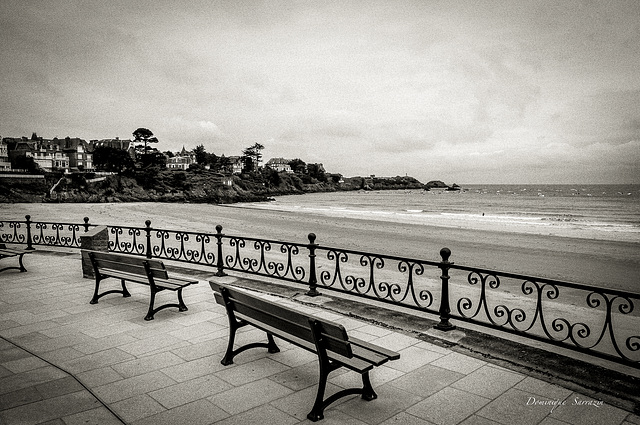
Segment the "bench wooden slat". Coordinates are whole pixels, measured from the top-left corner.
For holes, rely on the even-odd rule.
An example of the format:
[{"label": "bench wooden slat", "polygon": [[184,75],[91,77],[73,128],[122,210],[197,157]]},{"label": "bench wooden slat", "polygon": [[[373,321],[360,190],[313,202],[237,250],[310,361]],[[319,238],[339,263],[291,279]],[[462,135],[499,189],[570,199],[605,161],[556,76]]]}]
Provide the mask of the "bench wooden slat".
[{"label": "bench wooden slat", "polygon": [[[243,297],[235,291],[232,300],[232,307],[235,312],[239,313],[248,319],[253,319],[265,324],[273,326],[285,333],[307,342],[313,346],[313,337],[308,320],[310,316],[305,316],[295,311],[282,306],[274,305],[273,303],[263,302],[256,298]],[[326,349],[340,355],[351,357],[352,353],[350,345],[346,340],[346,332],[342,326],[324,321],[319,321],[321,327],[322,325],[322,333],[325,337]],[[215,296],[218,303],[224,305],[225,303],[221,296]],[[342,338],[336,338],[336,334],[341,334]],[[242,302],[237,298],[243,298]]]},{"label": "bench wooden slat", "polygon": [[[309,327],[308,320],[309,315],[305,315],[293,309],[280,305],[275,304],[264,299],[259,298],[234,288],[230,295],[232,299],[245,305],[253,307],[258,310],[267,311],[273,315],[283,317],[304,327]],[[318,318],[324,326],[323,332],[330,336],[338,338],[346,339],[347,336],[346,331],[342,325]]]},{"label": "bench wooden slat", "polygon": [[[150,284],[148,278],[134,273],[104,268],[100,269],[100,270],[103,275],[110,277],[123,279],[134,282],[148,285]],[[158,286],[166,287],[168,289],[176,290],[194,283],[195,282],[184,279],[175,279],[177,278],[162,279],[154,278],[154,283]]]},{"label": "bench wooden slat", "polygon": [[361,340],[357,338],[350,337],[349,340],[351,342],[353,350],[357,349],[354,347],[361,347],[379,354],[386,357],[390,360],[396,360],[400,357],[399,353],[393,351],[377,345]]},{"label": "bench wooden slat", "polygon": [[122,256],[107,258],[103,256],[95,256],[94,259],[95,264],[100,268],[115,270],[136,274],[140,274],[146,276],[146,269],[144,263],[146,261],[151,271],[154,278],[167,279],[168,275],[163,263],[156,260],[152,260],[144,258],[130,258]]},{"label": "bench wooden slat", "polygon": [[[253,326],[271,334],[275,335],[284,340],[314,353],[316,352],[314,344],[303,339],[297,337],[293,335],[284,333],[279,329],[261,322],[251,322]],[[335,360],[346,366],[349,369],[359,373],[362,373],[372,369],[374,367],[371,363],[356,357],[350,358],[328,350],[328,355],[331,360]],[[251,318],[238,313],[238,318],[245,320],[251,320]]]}]

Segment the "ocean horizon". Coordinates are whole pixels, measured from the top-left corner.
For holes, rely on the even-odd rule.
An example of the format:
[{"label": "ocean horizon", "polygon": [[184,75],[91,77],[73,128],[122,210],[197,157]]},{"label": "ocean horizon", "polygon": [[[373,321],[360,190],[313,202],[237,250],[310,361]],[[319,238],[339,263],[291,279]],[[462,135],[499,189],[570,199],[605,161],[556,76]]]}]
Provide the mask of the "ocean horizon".
[{"label": "ocean horizon", "polygon": [[300,195],[288,195],[276,197],[274,201],[266,203],[243,203],[234,205],[241,208],[255,208],[336,217],[345,217],[401,223],[408,223],[462,228],[485,229],[499,227],[501,231],[505,231],[631,242],[640,242],[640,185],[540,185],[536,184],[518,185],[494,185],[462,185],[459,191],[434,190],[426,191],[416,189],[408,190],[311,193]]}]

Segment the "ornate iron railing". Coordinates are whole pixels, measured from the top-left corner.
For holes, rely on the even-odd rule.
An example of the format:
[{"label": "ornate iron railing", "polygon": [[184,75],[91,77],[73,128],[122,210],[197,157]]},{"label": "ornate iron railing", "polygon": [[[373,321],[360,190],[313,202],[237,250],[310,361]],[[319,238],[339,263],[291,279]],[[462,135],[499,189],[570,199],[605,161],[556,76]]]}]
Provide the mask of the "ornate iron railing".
[{"label": "ornate iron railing", "polygon": [[[30,215],[25,215],[25,222],[13,221],[0,221],[0,241],[7,243],[14,243],[27,244],[27,250],[34,250],[33,245],[38,245],[73,248],[80,248],[80,235],[90,229],[93,225],[89,224],[89,219],[85,217],[83,224],[71,223],[41,222],[37,222],[31,221]],[[24,228],[24,233],[20,232]],[[8,233],[5,229],[9,229]]]},{"label": "ornate iron railing", "polygon": [[[149,220],[144,227],[108,226],[110,251],[209,266],[216,269],[217,276],[232,271],[282,280],[308,286],[307,295],[319,295],[319,289],[340,292],[436,315],[440,318],[436,328],[446,331],[456,328],[450,320],[467,322],[581,352],[640,369],[640,294],[459,265],[450,262],[451,251],[444,247],[440,252],[441,261],[437,262],[321,246],[317,244],[315,234],[309,234],[307,243],[296,243],[222,234],[222,226],[217,226],[214,234],[152,228]],[[86,217],[83,224],[32,222],[27,215],[25,221],[0,221],[0,242],[26,244],[29,250],[35,245],[79,247],[79,236],[93,226]]]}]

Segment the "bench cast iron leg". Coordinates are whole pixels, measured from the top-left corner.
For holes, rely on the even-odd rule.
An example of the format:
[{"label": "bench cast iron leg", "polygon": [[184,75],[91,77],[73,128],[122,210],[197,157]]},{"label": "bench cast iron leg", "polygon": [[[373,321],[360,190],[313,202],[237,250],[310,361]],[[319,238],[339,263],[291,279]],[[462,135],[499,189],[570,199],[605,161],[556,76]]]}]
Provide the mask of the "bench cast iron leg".
[{"label": "bench cast iron leg", "polygon": [[99,275],[96,275],[96,280],[94,294],[90,302],[90,304],[98,304],[100,279]]},{"label": "bench cast iron leg", "polygon": [[325,405],[324,404],[324,397],[328,375],[331,370],[328,364],[321,360],[320,363],[320,376],[319,380],[317,393],[315,401],[311,411],[307,416],[308,419],[314,422],[316,422],[324,418],[323,413]]},{"label": "bench cast iron leg", "polygon": [[27,271],[23,264],[23,258],[24,254],[20,254],[19,257],[19,262],[20,272],[25,272]]},{"label": "bench cast iron leg", "polygon": [[180,288],[177,292],[178,292],[179,310],[179,311],[184,312],[182,311],[187,311],[188,309],[183,300],[182,293],[182,289],[184,288]]},{"label": "bench cast iron leg", "polygon": [[123,279],[121,279],[121,283],[123,295],[123,297],[131,297],[131,295],[128,291],[125,284],[125,280]]},{"label": "bench cast iron leg", "polygon": [[268,343],[268,352],[271,353],[276,353],[281,352],[276,344],[272,334],[267,333]]},{"label": "bench cast iron leg", "polygon": [[368,371],[362,374],[363,387],[362,398],[363,399],[369,401],[373,400],[377,398],[377,395],[373,389],[373,388],[370,381],[369,375],[369,371]]},{"label": "bench cast iron leg", "polygon": [[233,349],[235,341],[236,332],[239,327],[235,319],[229,318],[229,331],[230,329],[228,344],[226,352],[222,360],[221,359],[221,364],[225,366],[233,364],[234,351]]},{"label": "bench cast iron leg", "polygon": [[145,321],[149,321],[154,319],[154,304],[155,300],[156,292],[152,286],[151,290],[150,301],[148,313],[144,319]]}]

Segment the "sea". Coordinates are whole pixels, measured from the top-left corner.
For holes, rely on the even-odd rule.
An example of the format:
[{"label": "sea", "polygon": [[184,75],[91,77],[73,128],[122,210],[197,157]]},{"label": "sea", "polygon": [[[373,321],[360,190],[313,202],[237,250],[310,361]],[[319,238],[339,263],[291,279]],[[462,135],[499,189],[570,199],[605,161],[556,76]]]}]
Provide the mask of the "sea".
[{"label": "sea", "polygon": [[415,189],[409,190],[316,193],[276,197],[271,203],[242,203],[242,207],[255,208],[339,217],[452,227],[507,231],[640,243],[640,185],[464,185],[457,191],[434,189],[427,191]]}]

